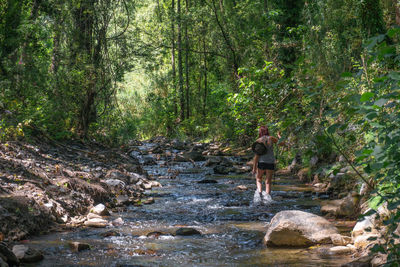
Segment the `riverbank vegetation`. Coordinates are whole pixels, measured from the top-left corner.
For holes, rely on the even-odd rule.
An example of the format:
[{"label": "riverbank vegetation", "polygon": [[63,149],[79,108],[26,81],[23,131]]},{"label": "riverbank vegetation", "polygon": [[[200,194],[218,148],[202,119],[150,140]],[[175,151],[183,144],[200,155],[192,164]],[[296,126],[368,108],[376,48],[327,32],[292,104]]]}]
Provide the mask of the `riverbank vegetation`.
[{"label": "riverbank vegetation", "polygon": [[78,138],[118,145],[133,139],[142,139],[160,135],[181,139],[222,140],[238,146],[247,146],[254,140],[259,124],[267,124],[273,133],[281,131],[289,147],[280,153],[281,165],[287,165],[297,155],[301,155],[305,167],[316,157],[322,162],[340,155],[356,173],[361,184],[365,183],[370,190],[372,208],[386,201],[393,214],[385,220],[390,234],[385,245],[375,248],[390,254],[388,262],[394,262],[400,256],[396,232],[400,214],[397,208],[400,203],[400,138],[399,73],[400,2],[396,0],[295,0],[291,1],[267,0],[226,1],[222,0],[150,0],[137,1],[77,0],[70,1],[47,0],[9,0],[0,2],[0,139],[4,141],[41,135],[53,140]]}]

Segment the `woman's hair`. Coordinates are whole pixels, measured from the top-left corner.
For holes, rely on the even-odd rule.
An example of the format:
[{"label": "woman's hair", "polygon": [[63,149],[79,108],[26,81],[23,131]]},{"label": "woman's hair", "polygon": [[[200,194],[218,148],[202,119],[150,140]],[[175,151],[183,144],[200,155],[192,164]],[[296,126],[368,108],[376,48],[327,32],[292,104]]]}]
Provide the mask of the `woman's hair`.
[{"label": "woman's hair", "polygon": [[260,126],[259,131],[259,138],[263,136],[269,136],[269,131],[267,126]]}]

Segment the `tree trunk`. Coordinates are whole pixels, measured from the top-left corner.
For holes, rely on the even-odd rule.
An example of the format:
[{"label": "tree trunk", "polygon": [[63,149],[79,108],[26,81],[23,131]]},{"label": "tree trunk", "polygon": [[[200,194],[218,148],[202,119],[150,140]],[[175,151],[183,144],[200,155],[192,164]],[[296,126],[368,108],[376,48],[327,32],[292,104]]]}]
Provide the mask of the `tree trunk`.
[{"label": "tree trunk", "polygon": [[177,0],[177,13],[178,33],[178,38],[177,42],[178,48],[178,67],[179,85],[180,105],[180,118],[182,122],[185,118],[185,102],[184,93],[183,78],[183,74],[182,53],[182,31],[181,10],[181,0]]},{"label": "tree trunk", "polygon": [[53,47],[51,63],[51,68],[50,66],[51,71],[53,74],[57,74],[59,65],[59,56],[60,50],[59,52],[60,44],[60,39],[61,37],[60,30],[61,32],[60,27],[59,20],[57,19],[54,25],[54,26]]},{"label": "tree trunk", "polygon": [[[233,71],[234,78],[235,80],[239,79],[238,70],[239,66],[235,48],[234,48],[229,36],[223,26],[220,20],[218,15],[218,11],[215,4],[215,0],[212,0],[213,10],[215,17],[216,22],[221,31],[224,40],[228,48],[231,52],[232,67]],[[238,90],[238,83],[236,83],[237,87],[236,89]]]},{"label": "tree trunk", "polygon": [[203,114],[204,118],[206,116],[207,98],[208,93],[207,76],[207,62],[206,43],[206,31],[204,28],[203,41],[204,60],[203,66],[204,68],[204,88],[203,107]]},{"label": "tree trunk", "polygon": [[[79,7],[75,13],[75,18],[77,33],[76,40],[78,47],[77,55],[80,55],[87,60],[86,64],[90,66],[94,64],[93,51],[93,42],[94,10],[95,0],[82,0]],[[85,93],[83,96],[79,113],[78,124],[81,137],[86,138],[88,133],[89,127],[93,119],[92,115],[96,96],[96,81],[97,79],[95,70],[85,69],[87,79],[87,83],[84,89]]]},{"label": "tree trunk", "polygon": [[395,19],[396,25],[400,26],[400,4],[398,0],[393,0],[393,4],[395,11]]},{"label": "tree trunk", "polygon": [[189,0],[186,0],[186,10],[185,29],[185,66],[186,86],[186,118],[189,118],[190,116],[190,90],[189,83],[190,85],[189,76],[189,44],[188,27],[188,23],[187,18],[189,6]]},{"label": "tree trunk", "polygon": [[176,117],[178,116],[177,99],[176,77],[175,57],[175,0],[172,0],[171,11],[171,22],[172,42],[172,50],[171,54],[172,70],[172,83],[173,87],[172,89],[173,97],[174,113]]}]

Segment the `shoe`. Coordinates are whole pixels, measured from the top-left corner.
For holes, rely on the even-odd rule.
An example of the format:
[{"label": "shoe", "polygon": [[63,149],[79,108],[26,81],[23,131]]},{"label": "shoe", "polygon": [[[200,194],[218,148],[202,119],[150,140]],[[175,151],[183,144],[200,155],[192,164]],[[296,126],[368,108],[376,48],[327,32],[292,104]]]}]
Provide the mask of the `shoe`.
[{"label": "shoe", "polygon": [[262,200],[263,204],[267,205],[272,203],[274,202],[270,194],[269,194],[264,191],[262,193]]},{"label": "shoe", "polygon": [[253,205],[256,206],[261,205],[262,203],[262,198],[261,191],[260,193],[257,189],[254,194],[253,201]]}]

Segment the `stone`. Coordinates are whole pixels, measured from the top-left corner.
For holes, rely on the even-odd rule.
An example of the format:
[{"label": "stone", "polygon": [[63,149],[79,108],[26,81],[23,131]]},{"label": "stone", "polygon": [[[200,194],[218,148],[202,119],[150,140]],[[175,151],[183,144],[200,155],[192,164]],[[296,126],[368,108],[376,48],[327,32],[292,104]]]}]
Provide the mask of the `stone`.
[{"label": "stone", "polygon": [[119,206],[131,204],[131,202],[132,202],[128,196],[124,195],[118,195],[116,198],[116,205]]},{"label": "stone", "polygon": [[1,256],[1,253],[0,255],[0,267],[9,267],[9,266]]},{"label": "stone", "polygon": [[274,216],[269,224],[266,234],[264,238],[264,243],[268,246],[281,246],[302,247],[306,247],[317,244],[327,244],[332,243],[330,236],[335,234],[339,234],[338,230],[331,222],[320,216],[297,210],[288,210],[286,211],[281,211]]},{"label": "stone", "polygon": [[112,230],[108,231],[107,231],[100,234],[100,236],[104,237],[105,239],[105,237],[116,236],[120,236],[120,233],[116,231]]},{"label": "stone", "polygon": [[357,259],[353,261],[343,265],[340,267],[371,267],[371,263],[372,257],[370,256],[366,256]]},{"label": "stone", "polygon": [[[89,219],[86,217],[88,216],[84,217],[86,216],[76,216],[71,218],[71,222],[69,222],[73,225],[76,225],[83,224],[85,220]],[[96,216],[98,216],[97,214]]]},{"label": "stone", "polygon": [[157,163],[155,159],[153,158],[155,157],[150,156],[146,156],[144,157],[143,158],[143,165],[157,165]]},{"label": "stone", "polygon": [[25,263],[34,263],[42,260],[44,257],[42,253],[34,249],[28,247],[24,245],[15,245],[13,248],[13,252],[20,262]]},{"label": "stone", "polygon": [[152,188],[152,184],[150,183],[145,182],[144,184],[143,182],[143,188],[148,190]]},{"label": "stone", "polygon": [[195,161],[205,161],[206,159],[202,154],[201,152],[195,151],[189,151],[191,152],[187,152],[182,155],[187,159]]},{"label": "stone", "polygon": [[124,181],[126,183],[128,181],[129,181],[130,176],[118,170],[114,170],[116,169],[108,171],[105,177],[105,178],[110,179],[114,179]]},{"label": "stone", "polygon": [[342,199],[334,200],[329,200],[322,202],[321,209],[321,213],[325,214],[329,214],[336,217],[345,217],[352,218],[358,215],[358,197],[356,196],[348,195],[348,196]]},{"label": "stone", "polygon": [[244,185],[239,185],[235,188],[238,190],[244,190],[242,191],[248,190],[248,187]]},{"label": "stone", "polygon": [[183,236],[200,235],[202,234],[197,230],[193,228],[182,227],[177,230],[176,229],[175,235]]},{"label": "stone", "polygon": [[122,181],[117,179],[107,179],[102,181],[104,182],[104,183],[111,187],[119,187],[124,188],[126,184]]},{"label": "stone", "polygon": [[103,228],[109,225],[107,221],[103,219],[97,218],[92,218],[94,219],[90,219],[84,222],[85,227],[86,226],[98,228]]},{"label": "stone", "polygon": [[348,236],[344,236],[339,234],[334,234],[336,235],[332,235],[331,238],[332,244],[336,246],[345,246],[351,243],[352,242],[352,238]]},{"label": "stone", "polygon": [[120,226],[124,224],[124,222],[122,218],[120,217],[112,221],[112,225],[115,226]]},{"label": "stone", "polygon": [[68,242],[68,244],[72,251],[79,252],[85,250],[90,250],[90,245],[86,243],[78,242]]},{"label": "stone", "polygon": [[298,171],[297,175],[300,180],[300,181],[305,182],[311,182],[311,175],[310,168],[303,168]]},{"label": "stone", "polygon": [[130,178],[129,181],[132,184],[134,184],[138,182],[140,180],[138,179],[142,179],[146,178],[144,176],[137,173],[129,173]]},{"label": "stone", "polygon": [[219,157],[209,157],[204,166],[209,167],[213,167],[220,163],[223,160]]},{"label": "stone", "polygon": [[[363,235],[357,236],[354,240],[354,246],[358,249],[362,250],[368,247],[370,244],[375,243],[376,243],[376,239],[379,237],[378,235],[374,234],[366,234],[368,235]],[[373,240],[374,238],[375,240]]]},{"label": "stone", "polygon": [[221,174],[226,175],[224,174],[229,174],[229,173],[231,169],[231,168],[226,166],[220,165],[218,165],[213,168],[215,174]]},{"label": "stone", "polygon": [[148,233],[147,232],[146,237],[153,238],[158,238],[160,236],[165,235],[169,235],[168,233],[164,232],[157,231],[153,231]]},{"label": "stone", "polygon": [[318,160],[318,156],[314,156],[310,159],[309,164],[311,168],[312,168],[316,166],[318,162],[319,158]]},{"label": "stone", "polygon": [[159,145],[158,145],[154,147],[149,151],[153,154],[162,154],[164,152],[164,148],[163,148]]},{"label": "stone", "polygon": [[321,188],[325,185],[322,183],[315,183],[313,186],[317,188]]},{"label": "stone", "polygon": [[98,215],[103,216],[109,216],[110,214],[108,210],[107,209],[104,204],[99,204],[97,205],[91,209],[91,212]]},{"label": "stone", "polygon": [[375,215],[368,215],[370,216],[365,216],[362,220],[357,222],[352,231],[352,235],[353,239],[361,235],[368,234],[378,234],[378,230],[375,227]]},{"label": "stone", "polygon": [[172,148],[178,150],[182,150],[186,149],[186,144],[183,142],[176,139],[174,139],[173,141],[172,139],[171,146]]},{"label": "stone", "polygon": [[379,253],[376,255],[374,255],[373,259],[371,261],[371,266],[384,266],[385,263],[387,263],[387,259],[388,255],[386,254]]},{"label": "stone", "polygon": [[344,246],[337,246],[330,248],[329,251],[331,254],[337,254],[335,255],[344,254],[348,254],[352,253],[352,249],[350,247]]},{"label": "stone", "polygon": [[99,214],[90,213],[85,217],[88,219],[96,219],[94,218],[98,219],[102,219],[102,216],[98,215]]},{"label": "stone", "polygon": [[187,162],[188,160],[188,159],[179,154],[175,155],[175,156],[173,160],[176,162]]},{"label": "stone", "polygon": [[218,183],[216,180],[208,179],[204,179],[197,182],[197,183],[201,184]]},{"label": "stone", "polygon": [[152,188],[155,187],[162,187],[162,186],[159,182],[155,181],[151,181],[150,184]]},{"label": "stone", "polygon": [[4,259],[7,263],[8,264],[12,266],[14,265],[19,266],[19,260],[16,256],[13,251],[9,249],[7,245],[3,242],[0,242],[0,255],[2,255],[6,258]]},{"label": "stone", "polygon": [[235,166],[234,168],[234,172],[237,174],[244,174],[249,172],[253,169],[251,167],[247,166]]},{"label": "stone", "polygon": [[155,201],[153,197],[150,197],[150,198],[143,200],[142,203],[146,205],[155,203]]}]

